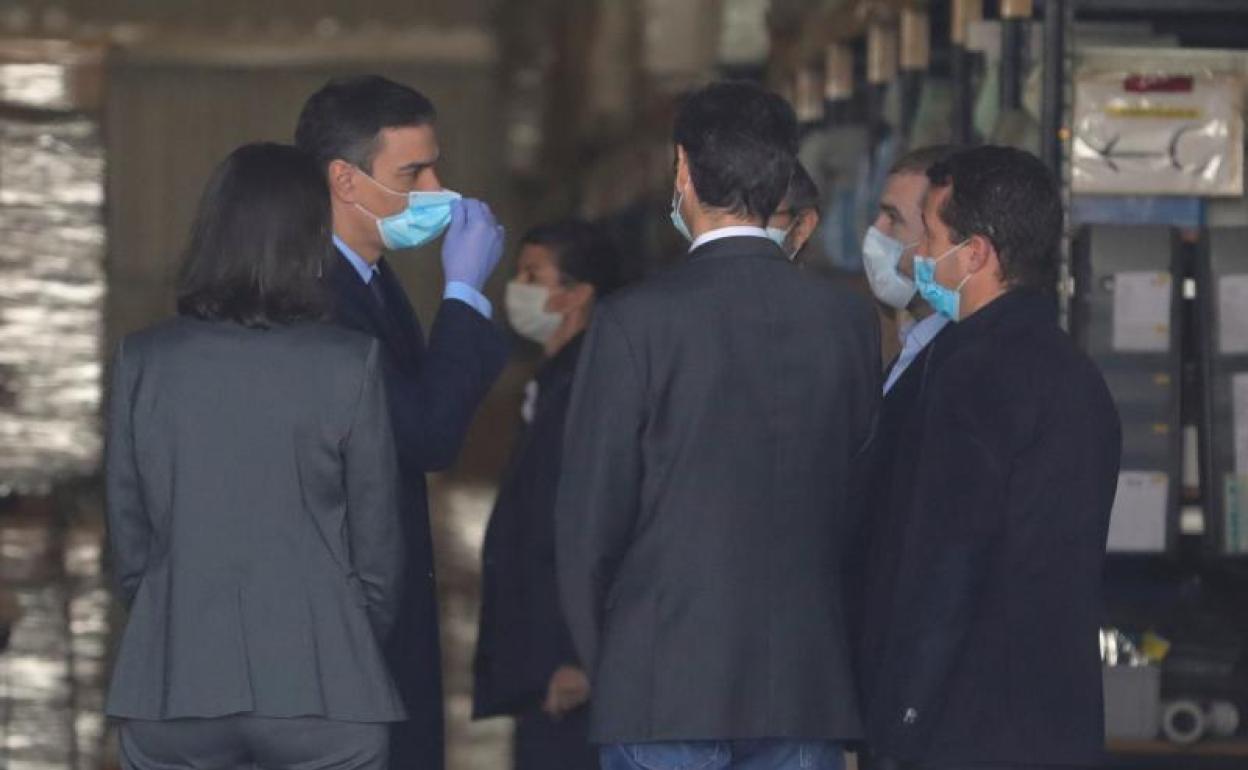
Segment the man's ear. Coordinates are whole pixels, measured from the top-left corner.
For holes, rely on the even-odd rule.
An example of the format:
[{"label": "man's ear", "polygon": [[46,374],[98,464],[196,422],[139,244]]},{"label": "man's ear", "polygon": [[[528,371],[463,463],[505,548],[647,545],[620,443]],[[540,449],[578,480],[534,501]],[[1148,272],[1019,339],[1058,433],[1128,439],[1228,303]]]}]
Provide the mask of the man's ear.
[{"label": "man's ear", "polygon": [[800,243],[803,247],[813,234],[819,223],[820,219],[817,208],[809,208],[801,211],[798,216],[797,223],[794,228],[794,238],[796,243]]},{"label": "man's ear", "polygon": [[972,274],[999,264],[998,256],[995,247],[990,239],[980,234],[971,235],[966,247],[963,250],[966,272]]},{"label": "man's ear", "polygon": [[681,191],[688,195],[690,191],[690,175],[687,151],[681,146],[676,144],[676,157],[675,186],[678,191]]},{"label": "man's ear", "polygon": [[340,159],[336,159],[330,162],[327,171],[327,180],[332,198],[348,203],[354,203],[356,199],[355,177],[357,169],[349,163]]}]

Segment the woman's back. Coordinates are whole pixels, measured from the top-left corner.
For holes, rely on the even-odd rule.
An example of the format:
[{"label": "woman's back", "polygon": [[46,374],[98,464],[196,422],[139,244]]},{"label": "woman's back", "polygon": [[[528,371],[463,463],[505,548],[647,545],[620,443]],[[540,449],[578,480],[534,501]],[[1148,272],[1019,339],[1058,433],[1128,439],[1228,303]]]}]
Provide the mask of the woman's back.
[{"label": "woman's back", "polygon": [[378,643],[391,623],[401,558],[393,450],[374,340],[323,324],[307,322],[253,329],[233,322],[181,318],[126,338],[114,363],[108,454],[109,515],[114,566],[131,615],[120,650],[108,704],[109,715],[141,719],[218,716],[243,712],[272,717],[315,715],[350,721],[389,721],[402,717],[402,708],[385,669]]}]

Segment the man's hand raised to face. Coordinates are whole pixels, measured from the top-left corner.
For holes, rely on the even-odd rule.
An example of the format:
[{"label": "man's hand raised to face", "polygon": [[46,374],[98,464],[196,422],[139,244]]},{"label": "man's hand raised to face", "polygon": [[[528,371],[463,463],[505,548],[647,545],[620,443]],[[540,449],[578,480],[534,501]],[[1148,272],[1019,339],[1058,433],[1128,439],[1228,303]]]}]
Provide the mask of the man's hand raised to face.
[{"label": "man's hand raised to face", "polygon": [[505,232],[486,203],[473,199],[461,199],[453,205],[451,222],[442,246],[442,260],[446,281],[463,283],[480,292],[501,259]]}]

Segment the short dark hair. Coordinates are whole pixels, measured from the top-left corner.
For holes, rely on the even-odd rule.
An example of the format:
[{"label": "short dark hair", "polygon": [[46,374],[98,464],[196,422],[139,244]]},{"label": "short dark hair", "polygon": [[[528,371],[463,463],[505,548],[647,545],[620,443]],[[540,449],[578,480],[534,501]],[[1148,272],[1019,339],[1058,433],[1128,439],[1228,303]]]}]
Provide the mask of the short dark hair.
[{"label": "short dark hair", "polygon": [[773,213],[783,199],[793,172],[798,140],[797,122],[792,108],[780,97],[754,84],[740,81],[724,81],[710,84],[688,95],[683,99],[675,120],[673,139],[687,154],[692,183],[702,204],[738,215],[745,214],[766,220]]},{"label": "short dark hair", "polygon": [[550,249],[555,255],[557,268],[566,281],[590,284],[598,297],[603,297],[619,288],[624,283],[622,267],[619,253],[602,227],[577,218],[570,218],[536,226],[525,233],[521,240],[521,245],[539,245]]},{"label": "short dark hair", "polygon": [[813,179],[801,163],[797,161],[794,165],[794,170],[784,199],[788,204],[788,209],[795,214],[810,209],[818,209],[820,205],[820,194],[817,186]]},{"label": "short dark hair", "polygon": [[942,221],[949,227],[954,241],[962,241],[979,234],[992,242],[999,256],[1003,281],[1012,286],[1055,290],[1059,274],[1058,252],[1063,216],[1058,183],[1049,168],[1034,155],[1011,147],[983,146],[956,152],[927,171],[933,188],[951,186],[951,193],[939,212]]},{"label": "short dark hair", "polygon": [[378,147],[378,139],[382,129],[431,124],[436,120],[436,112],[431,101],[414,89],[377,75],[365,75],[332,79],[307,99],[300,114],[295,133],[295,144],[312,155],[323,172],[333,160],[342,159],[370,173]]},{"label": "short dark hair", "polygon": [[177,306],[180,314],[207,320],[229,320],[254,328],[325,318],[328,300],[320,278],[332,252],[330,198],[325,176],[308,154],[292,146],[269,143],[247,144],[233,151],[214,171],[201,197],[180,273]]},{"label": "short dark hair", "polygon": [[919,147],[910,150],[896,160],[888,172],[889,176],[901,174],[926,175],[931,167],[945,160],[959,149],[959,145],[947,144],[938,144]]}]

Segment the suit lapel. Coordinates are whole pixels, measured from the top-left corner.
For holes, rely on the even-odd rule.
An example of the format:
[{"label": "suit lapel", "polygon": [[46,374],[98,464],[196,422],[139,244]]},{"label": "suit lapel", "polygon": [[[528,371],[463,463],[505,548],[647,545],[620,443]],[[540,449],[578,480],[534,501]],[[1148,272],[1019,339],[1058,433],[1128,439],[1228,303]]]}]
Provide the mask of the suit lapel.
[{"label": "suit lapel", "polygon": [[[929,357],[932,345],[931,342],[921,349],[917,355],[911,360],[906,369],[898,378],[885,398],[897,392],[910,393],[916,380],[921,378]],[[893,361],[893,367],[895,367],[899,357]]]},{"label": "suit lapel", "polygon": [[[346,257],[339,253],[339,259],[328,274],[334,303],[334,313],[339,323],[377,338],[382,341],[394,356],[401,356],[403,345],[397,338],[393,323],[387,312],[378,305],[369,288]],[[372,280],[381,280],[379,275]]]}]

